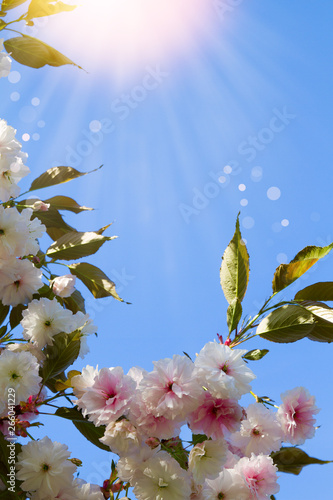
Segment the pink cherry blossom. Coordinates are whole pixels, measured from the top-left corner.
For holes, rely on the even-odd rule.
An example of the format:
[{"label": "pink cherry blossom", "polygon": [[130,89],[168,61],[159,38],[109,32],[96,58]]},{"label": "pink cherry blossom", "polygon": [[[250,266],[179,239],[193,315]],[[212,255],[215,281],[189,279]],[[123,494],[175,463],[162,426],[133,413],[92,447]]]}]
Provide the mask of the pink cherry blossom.
[{"label": "pink cherry blossom", "polygon": [[4,305],[8,305],[15,306],[19,304],[24,304],[31,300],[35,292],[43,285],[42,279],[42,271],[38,269],[28,260],[22,260],[11,257],[11,258],[4,260],[0,260],[0,299]]},{"label": "pink cherry blossom", "polygon": [[218,398],[227,399],[238,399],[244,394],[250,392],[251,388],[249,384],[256,377],[241,357],[248,351],[239,349],[232,349],[225,345],[214,342],[208,342],[200,352],[195,361],[195,365],[198,371],[199,376],[203,386],[207,388],[209,392]]},{"label": "pink cherry blossom", "polygon": [[315,433],[315,429],[314,425],[316,420],[312,417],[320,411],[315,404],[315,397],[310,395],[309,391],[303,387],[297,387],[297,388],[287,391],[280,396],[283,402],[277,413],[277,418],[279,419],[284,435],[284,439],[292,444],[297,445],[303,444],[305,440],[313,437]]},{"label": "pink cherry blossom", "polygon": [[114,368],[103,368],[95,375],[93,384],[87,388],[83,395],[77,401],[78,407],[83,410],[83,414],[89,416],[89,420],[94,422],[96,426],[107,424],[111,421],[115,421],[121,416],[127,413],[129,409],[129,404],[135,388],[135,384],[131,378],[123,373],[123,369],[119,366]]},{"label": "pink cherry blossom", "polygon": [[183,419],[172,419],[161,416],[156,416],[148,410],[146,405],[140,396],[142,396],[138,390],[135,400],[131,402],[129,417],[131,421],[135,424],[141,434],[146,438],[154,437],[160,439],[170,439],[179,435],[181,426],[184,422]]},{"label": "pink cherry blossom", "polygon": [[235,433],[230,436],[230,442],[234,445],[242,450],[242,454],[248,457],[253,453],[257,454],[261,453],[268,454],[273,451],[277,451],[281,448],[282,440],[282,430],[275,413],[267,409],[262,403],[255,403],[249,405],[246,411],[247,417],[242,422],[240,431]]},{"label": "pink cherry blossom", "polygon": [[225,433],[232,432],[239,430],[241,422],[244,417],[243,409],[237,402],[236,400],[228,399],[221,399],[213,397],[209,392],[205,392],[203,403],[188,417],[188,422],[190,427],[193,432],[203,433],[210,437],[217,439],[224,437]]},{"label": "pink cherry blossom", "polygon": [[252,454],[251,458],[244,457],[240,459],[236,465],[234,470],[240,474],[248,488],[249,494],[249,499],[258,500],[265,499],[278,492],[280,488],[277,482],[277,468],[274,464],[272,458],[266,455],[261,454],[257,456]]},{"label": "pink cherry blossom", "polygon": [[203,392],[203,390],[195,376],[194,365],[186,356],[174,355],[172,359],[166,358],[154,363],[154,370],[144,376],[139,385],[143,400],[148,410],[156,416],[163,416],[170,419],[179,419],[183,418],[197,407],[198,403],[198,399]]}]

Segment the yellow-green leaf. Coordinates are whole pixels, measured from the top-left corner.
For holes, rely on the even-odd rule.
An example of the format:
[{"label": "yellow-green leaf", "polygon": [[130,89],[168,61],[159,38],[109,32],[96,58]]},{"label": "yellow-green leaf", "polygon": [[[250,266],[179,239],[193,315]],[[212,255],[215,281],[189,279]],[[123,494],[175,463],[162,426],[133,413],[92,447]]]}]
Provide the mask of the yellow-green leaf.
[{"label": "yellow-green leaf", "polygon": [[309,339],[314,341],[330,343],[333,342],[333,309],[324,303],[318,302],[309,301],[305,301],[300,303],[301,306],[306,308],[306,310],[312,313],[315,319],[314,328],[308,336]]},{"label": "yellow-green leaf", "polygon": [[93,295],[96,298],[101,298],[111,296],[120,301],[123,301],[116,292],[115,283],[109,279],[107,275],[103,271],[97,267],[85,262],[68,265],[71,273],[79,278],[83,282]]},{"label": "yellow-green leaf", "polygon": [[70,260],[74,260],[94,254],[105,242],[116,238],[115,236],[111,237],[102,236],[94,232],[78,232],[68,232],[55,241],[47,250],[46,255],[53,259]]},{"label": "yellow-green leaf", "polygon": [[7,11],[12,9],[26,2],[28,0],[3,0],[1,6],[1,11]]},{"label": "yellow-green leaf", "polygon": [[89,211],[93,210],[93,208],[82,206],[78,204],[75,200],[69,197],[65,196],[61,196],[59,195],[45,200],[45,204],[46,203],[50,204],[52,208],[59,210],[65,210],[73,212],[77,214],[83,211]]},{"label": "yellow-green leaf", "polygon": [[318,282],[303,289],[297,292],[295,296],[295,300],[299,300],[304,301],[302,300],[321,301],[333,301],[333,282]]},{"label": "yellow-green leaf", "polygon": [[81,172],[72,167],[64,166],[60,166],[58,167],[54,167],[47,170],[32,182],[29,191],[31,191],[59,184],[68,182],[74,179],[83,176],[98,170],[102,167],[100,167],[89,172]]},{"label": "yellow-green leaf", "polygon": [[326,256],[333,248],[333,243],[325,247],[309,246],[300,251],[289,264],[282,264],[276,269],[272,284],[274,293],[278,292],[288,286],[301,276],[320,259]]},{"label": "yellow-green leaf", "polygon": [[26,35],[21,36],[8,39],[3,43],[6,50],[11,56],[15,60],[21,64],[34,68],[40,68],[46,65],[54,66],[56,67],[69,64],[74,65],[81,69],[81,67],[52,47],[37,39]]},{"label": "yellow-green leaf", "polygon": [[75,290],[70,296],[62,299],[62,301],[66,308],[70,310],[75,314],[79,311],[85,313],[85,301],[81,293],[77,290]]},{"label": "yellow-green leaf", "polygon": [[242,307],[241,303],[237,297],[233,299],[233,300],[230,304],[227,310],[227,322],[229,330],[229,333],[236,329],[241,318],[242,314]]},{"label": "yellow-green leaf", "polygon": [[332,463],[332,461],[326,461],[318,459],[311,457],[301,449],[296,447],[282,447],[279,451],[271,453],[271,456],[275,464],[280,472],[291,473],[297,475],[299,475],[301,471],[304,466],[314,464],[318,464],[322,465],[325,464]]},{"label": "yellow-green leaf", "polygon": [[254,361],[262,359],[269,351],[268,349],[261,349],[263,350],[258,349],[254,349],[254,350],[249,351],[242,357],[245,359]]},{"label": "yellow-green leaf", "polygon": [[224,253],[222,259],[222,263],[220,271],[220,280],[222,289],[229,304],[236,298],[241,302],[243,299],[247,288],[249,277],[249,256],[245,245],[242,240],[239,225],[239,215],[236,222],[236,229],[233,237]]},{"label": "yellow-green leaf", "polygon": [[27,16],[26,20],[30,20],[35,18],[48,16],[56,14],[63,12],[75,10],[76,6],[74,5],[69,5],[57,0],[31,0],[28,10]]},{"label": "yellow-green leaf", "polygon": [[312,313],[297,305],[285,305],[274,310],[266,317],[261,321],[257,328],[256,333],[267,340],[280,343],[287,343],[294,342],[303,338],[310,334],[314,327],[315,321],[314,317]]}]

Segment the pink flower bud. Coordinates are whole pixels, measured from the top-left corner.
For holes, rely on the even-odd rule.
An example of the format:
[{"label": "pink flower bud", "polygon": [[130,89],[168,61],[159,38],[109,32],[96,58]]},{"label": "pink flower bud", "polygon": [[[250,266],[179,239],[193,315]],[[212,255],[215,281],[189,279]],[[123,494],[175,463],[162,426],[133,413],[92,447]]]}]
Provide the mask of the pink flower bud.
[{"label": "pink flower bud", "polygon": [[58,296],[63,297],[63,298],[68,297],[73,293],[75,289],[75,285],[76,277],[70,274],[68,275],[60,276],[54,279],[51,284],[53,293]]},{"label": "pink flower bud", "polygon": [[44,202],[40,200],[38,200],[32,205],[32,209],[35,211],[48,211],[50,204]]}]

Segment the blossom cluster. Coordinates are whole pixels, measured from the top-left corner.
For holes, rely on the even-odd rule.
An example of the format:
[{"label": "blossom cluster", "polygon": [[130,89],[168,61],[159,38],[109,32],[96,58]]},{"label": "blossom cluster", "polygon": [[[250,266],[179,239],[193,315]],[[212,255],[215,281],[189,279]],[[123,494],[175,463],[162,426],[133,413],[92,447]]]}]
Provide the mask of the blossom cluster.
[{"label": "blossom cluster", "polygon": [[[244,407],[240,405],[240,397],[250,391],[250,383],[256,377],[242,358],[246,351],[210,341],[204,347],[193,362],[185,356],[174,355],[172,359],[164,359],[154,363],[154,368],[150,373],[136,366],[125,375],[121,367],[99,369],[88,366],[71,379],[77,405],[95,426],[105,426],[105,434],[100,440],[119,456],[117,470],[120,481],[131,484],[137,500],[169,500],[180,499],[215,500],[216,498],[250,500],[268,498],[280,490],[277,481],[277,469],[269,455],[281,448],[282,442],[301,444],[315,433],[315,415],[318,411],[313,397],[302,386],[282,394],[282,404],[274,411],[257,402]],[[17,462],[17,478],[22,481],[21,487],[32,500],[58,499],[104,499],[99,487],[74,480],[76,466],[69,459],[67,447],[46,437],[39,441],[33,441],[23,446]],[[31,412],[37,397],[28,399],[27,394],[39,394],[40,402],[46,396],[40,394],[41,379],[38,374],[38,359],[30,352],[16,352],[6,349],[0,356],[0,378],[15,387],[22,401],[27,401],[27,411]],[[22,322],[24,333],[31,341],[52,342],[36,321],[36,310],[28,312]],[[180,441],[179,434],[184,423],[192,431],[194,440],[189,443],[191,450],[181,447],[186,456],[182,468],[177,457]],[[3,383],[1,394],[6,393],[6,387]]]},{"label": "blossom cluster", "polygon": [[[174,355],[172,359],[164,359],[154,363],[154,369],[149,373],[138,367],[132,368],[126,376],[120,367],[96,369],[89,366],[71,380],[77,398],[76,404],[95,426],[105,425],[105,433],[101,441],[120,457],[117,466],[119,478],[130,483],[138,500],[170,499],[261,499],[268,498],[279,490],[275,466],[269,453],[280,450],[282,442],[300,444],[314,435],[315,428],[313,415],[318,412],[313,398],[306,389],[299,387],[282,395],[282,403],[276,412],[267,408],[261,403],[254,403],[245,408],[239,404],[240,397],[250,392],[250,383],[255,377],[242,357],[247,351],[230,347],[216,342],[208,342],[193,362],[186,356]],[[193,442],[184,469],[168,451],[178,444],[180,429],[185,423],[195,436],[201,436],[198,443]]]},{"label": "blossom cluster", "polygon": [[[79,355],[83,357],[89,351],[85,339],[97,330],[89,316],[81,310],[66,308],[63,301],[75,293],[75,277],[71,275],[56,277],[51,273],[46,285],[43,280],[39,240],[47,230],[38,217],[38,211],[48,210],[48,204],[41,202],[28,207],[22,202],[14,203],[19,191],[17,182],[30,171],[24,164],[26,156],[15,136],[15,130],[4,121],[0,120],[0,211],[0,300],[5,319],[11,306],[19,310],[22,340],[13,342],[9,336],[0,352],[0,439],[10,437],[7,409],[9,392],[15,391],[15,433],[22,438],[31,437],[28,430],[39,414],[39,407],[64,394],[67,387],[73,390],[73,403],[85,419],[104,433],[99,442],[119,456],[116,468],[117,483],[111,485],[119,494],[122,489],[127,493],[130,486],[138,500],[214,500],[218,499],[257,500],[266,499],[278,492],[277,469],[270,454],[280,450],[283,442],[298,446],[315,434],[315,416],[319,411],[312,396],[301,386],[281,394],[282,403],[278,407],[259,399],[246,407],[241,404],[241,398],[251,392],[251,384],[255,376],[244,358],[247,352],[228,342],[208,342],[192,361],[187,355],[178,355],[155,362],[151,372],[133,366],[126,375],[121,367],[97,368],[88,365],[80,372],[64,375],[64,371]],[[32,500],[101,500],[108,497],[108,485],[92,485],[76,478],[77,460],[71,458],[67,447],[46,437],[23,444],[17,458],[17,476],[22,491]],[[58,339],[68,339],[78,335],[79,347],[71,362],[54,373],[63,377],[54,381],[62,384],[59,394],[50,397],[44,377],[44,369],[50,358],[61,358]],[[0,477],[0,490],[5,487]]]}]

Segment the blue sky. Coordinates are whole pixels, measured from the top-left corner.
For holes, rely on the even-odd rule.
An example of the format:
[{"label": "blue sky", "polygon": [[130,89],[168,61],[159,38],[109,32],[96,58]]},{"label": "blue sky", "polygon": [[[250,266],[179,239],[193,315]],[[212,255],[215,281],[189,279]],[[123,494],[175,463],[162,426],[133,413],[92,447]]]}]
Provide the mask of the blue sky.
[{"label": "blue sky", "polygon": [[[117,234],[120,238],[107,244],[88,261],[99,266],[117,283],[119,293],[131,306],[107,299],[94,303],[85,291],[87,307],[99,329],[99,338],[90,340],[90,355],[76,365],[122,366],[126,372],[133,364],[152,370],[152,361],[186,351],[193,356],[207,342],[226,332],[226,303],[219,284],[219,269],[223,252],[232,236],[237,213],[241,209],[241,229],[250,253],[251,278],[243,310],[252,315],[270,294],[273,274],[279,263],[289,260],[305,245],[325,245],[333,241],[330,162],[332,155],[331,124],[332,92],[331,49],[333,45],[331,25],[333,6],[328,2],[264,2],[257,0],[234,2],[225,0],[223,4],[234,5],[222,19],[216,10],[208,33],[196,40],[196,49],[169,60],[145,63],[121,86],[115,79],[105,50],[103,67],[87,73],[70,66],[35,70],[13,63],[10,80],[1,79],[0,116],[17,129],[19,138],[30,136],[22,148],[29,153],[30,179],[22,182],[22,188],[28,186],[32,178],[54,165],[70,165],[85,171],[104,165],[102,170],[57,188],[40,193],[41,198],[57,194],[71,195],[80,203],[97,208],[94,212],[67,217],[68,222],[83,230],[94,230],[113,221],[109,234]],[[307,387],[316,397],[320,412],[316,437],[302,446],[311,456],[333,460],[333,450],[331,346],[304,340],[295,344],[278,345],[259,339],[249,343],[248,348],[267,348],[271,351],[264,359],[251,365],[258,377],[252,387],[258,395],[269,395],[278,402],[280,393],[299,385]],[[49,417],[40,433],[68,443],[73,455],[84,459],[81,477],[99,483],[107,473],[107,454],[88,445],[68,423]],[[331,465],[306,467],[299,477],[281,474],[279,499],[301,498],[332,498]],[[323,260],[286,291],[286,298],[313,282],[332,280],[332,255]],[[67,42],[65,34],[49,35],[47,26],[37,34],[90,70],[83,53]],[[53,22],[61,25],[62,16]]]}]

